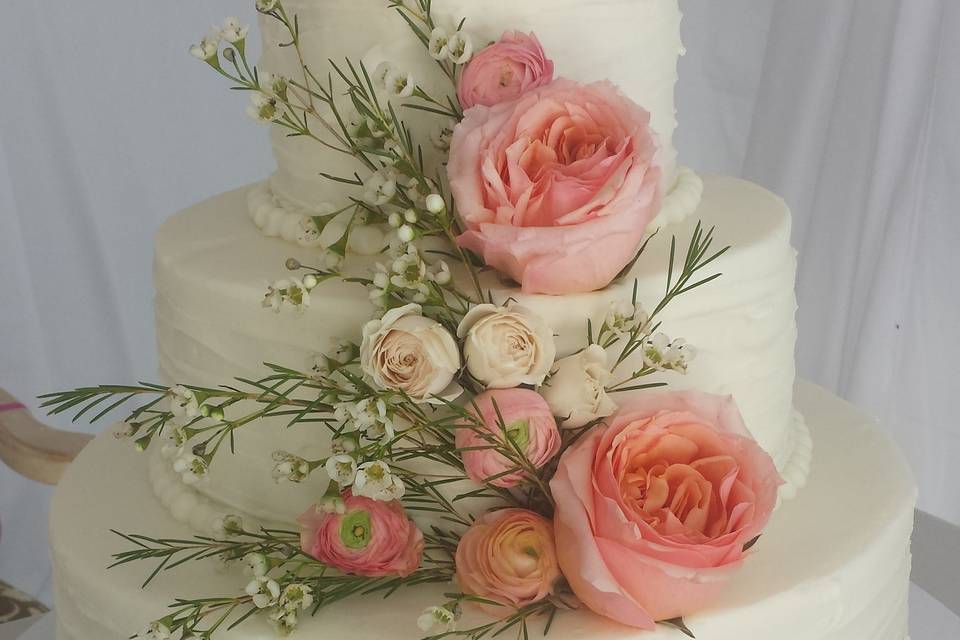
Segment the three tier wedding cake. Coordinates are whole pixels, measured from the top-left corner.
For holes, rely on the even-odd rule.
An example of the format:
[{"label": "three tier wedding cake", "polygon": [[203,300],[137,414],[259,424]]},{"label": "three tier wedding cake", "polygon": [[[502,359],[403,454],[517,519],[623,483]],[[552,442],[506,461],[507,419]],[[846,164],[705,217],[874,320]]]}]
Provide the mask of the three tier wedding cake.
[{"label": "three tier wedding cake", "polygon": [[125,422],[94,441],[67,473],[53,500],[50,523],[59,640],[312,638],[466,638],[520,637],[832,640],[904,640],[915,485],[898,451],[862,413],[816,386],[794,379],[796,253],[790,245],[791,214],[782,199],[751,183],[724,176],[701,176],[676,163],[674,91],[681,45],[679,0],[350,0],[257,0],[264,53],[255,62],[247,49],[248,27],[230,18],[190,51],[250,98],[249,114],[270,128],[278,170],[263,182],[212,198],[171,218],[157,235],[155,263],[157,341],[162,383],[91,387],[47,396],[48,407],[99,419],[127,405]]}]

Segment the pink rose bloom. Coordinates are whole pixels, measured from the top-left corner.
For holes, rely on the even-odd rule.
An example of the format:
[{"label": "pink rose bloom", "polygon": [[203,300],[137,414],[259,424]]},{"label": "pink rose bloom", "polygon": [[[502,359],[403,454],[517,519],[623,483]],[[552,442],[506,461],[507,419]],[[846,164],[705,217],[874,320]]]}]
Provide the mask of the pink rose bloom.
[{"label": "pink rose bloom", "polygon": [[526,94],[515,102],[471,109],[454,131],[448,167],[452,191],[467,231],[458,238],[461,245],[481,256],[485,262],[521,283],[524,293],[563,294],[593,291],[607,286],[635,255],[647,227],[661,207],[660,169],[655,162],[657,145],[649,124],[650,114],[622,94],[609,82],[584,85],[562,79]]},{"label": "pink rose bloom", "polygon": [[324,512],[313,506],[298,519],[301,527],[301,548],[308,555],[347,574],[372,577],[409,575],[419,567],[424,546],[423,535],[413,522],[408,519],[400,502],[375,501],[365,497],[354,496],[348,492],[344,496],[346,511],[342,514]]},{"label": "pink rose bloom", "polygon": [[[541,395],[529,389],[516,388],[500,390],[490,390],[477,396],[469,410],[484,425],[484,429],[503,443],[503,425],[509,437],[525,455],[531,464],[539,469],[548,463],[558,452],[561,444],[559,430],[551,410]],[[456,430],[456,445],[461,452],[467,475],[478,484],[488,481],[495,486],[510,488],[520,483],[525,478],[524,471],[506,472],[516,468],[516,464],[492,448],[493,443],[484,437],[475,426]]]},{"label": "pink rose bloom", "polygon": [[554,64],[547,56],[535,35],[509,31],[504,33],[500,40],[477,53],[463,71],[458,86],[458,97],[463,109],[468,109],[476,105],[488,106],[513,100],[530,90],[551,82],[553,78]]},{"label": "pink rose bloom", "polygon": [[549,520],[533,512],[522,509],[505,509],[484,514],[461,538],[455,557],[457,582],[463,592],[499,603],[505,606],[479,605],[481,609],[496,617],[506,617],[515,609],[540,601],[552,594],[561,575],[557,560],[553,526]]},{"label": "pink rose bloom", "polygon": [[717,594],[745,554],[744,546],[762,532],[774,508],[781,480],[771,458],[751,438],[732,398],[691,392],[639,394],[604,426],[595,429],[564,453],[551,486],[556,503],[555,523],[560,564],[578,599],[597,613],[627,625],[652,630],[656,621],[670,619],[700,610]]}]

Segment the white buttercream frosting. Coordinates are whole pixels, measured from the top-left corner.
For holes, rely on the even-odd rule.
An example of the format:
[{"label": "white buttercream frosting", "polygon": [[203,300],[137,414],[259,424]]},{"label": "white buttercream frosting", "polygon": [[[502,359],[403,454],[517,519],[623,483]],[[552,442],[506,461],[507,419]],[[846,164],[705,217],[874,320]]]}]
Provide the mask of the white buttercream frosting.
[{"label": "white buttercream frosting", "polygon": [[[682,52],[678,0],[454,0],[434,0],[432,9],[439,23],[453,25],[466,18],[465,26],[477,47],[498,39],[505,30],[534,31],[556,66],[556,75],[586,83],[609,79],[652,114],[651,126],[659,136],[665,185],[673,184],[676,153],[673,143],[676,120],[674,98],[678,59]],[[417,83],[435,95],[452,95],[453,88],[403,21],[383,0],[356,0],[333,2],[310,0],[284,0],[285,10],[299,17],[304,60],[318,78],[327,78],[328,59],[362,61],[371,71],[386,60],[412,74]],[[348,176],[362,167],[352,165],[349,159],[306,138],[286,136],[288,132],[276,127],[271,136],[278,167],[273,186],[290,202],[306,208],[323,201],[338,203],[351,193],[348,187],[319,177],[321,172]],[[293,47],[277,47],[290,39],[285,29],[272,18],[261,19],[265,53],[259,65],[265,70],[297,78],[302,76]],[[430,155],[428,136],[435,126],[436,117],[407,109],[402,115]]]},{"label": "white buttercream frosting", "polygon": [[[684,222],[667,226],[651,242],[630,276],[604,291],[561,297],[525,295],[489,274],[486,282],[498,303],[512,298],[541,315],[556,333],[559,357],[571,354],[585,345],[588,318],[598,327],[614,302],[629,300],[636,280],[639,300],[651,309],[663,295],[671,234],[684,246],[699,219],[708,227],[716,225],[716,246],[731,245],[732,249],[712,266],[724,277],[676,300],[663,314],[663,331],[696,347],[699,354],[686,376],[664,372],[654,377],[676,387],[733,395],[756,439],[773,457],[793,487],[801,484],[807,465],[793,460],[804,452],[802,431],[793,418],[792,394],[795,334],[795,253],[790,245],[790,214],[783,201],[756,185],[730,178],[706,176],[701,207]],[[266,282],[284,275],[287,257],[312,265],[317,250],[263,237],[251,224],[243,224],[244,190],[221,195],[168,220],[158,233],[155,271],[158,348],[162,378],[168,383],[223,384],[238,376],[253,378],[263,375],[263,361],[304,369],[311,353],[328,351],[334,338],[359,338],[360,329],[374,312],[364,287],[333,280],[323,283],[310,293],[314,304],[305,314],[271,314],[258,306]],[[210,500],[268,521],[288,521],[323,489],[323,477],[292,487],[276,487],[270,480],[272,450],[283,449],[316,460],[330,451],[325,430],[287,427],[281,419],[238,432],[236,455],[218,457],[210,471],[210,482],[197,489]],[[370,260],[355,256],[350,262],[360,275]],[[635,362],[626,362],[624,371],[632,369]]]},{"label": "white buttercream frosting", "polygon": [[[856,409],[814,385],[802,383],[797,386],[797,406],[810,422],[817,452],[807,488],[776,512],[763,536],[714,607],[685,619],[697,637],[713,640],[751,640],[758,637],[785,640],[902,640],[906,637],[909,544],[916,490],[906,463],[888,437]],[[92,443],[66,472],[52,500],[50,530],[58,623],[57,640],[123,640],[140,630],[149,621],[164,615],[174,598],[238,594],[247,580],[239,566],[225,568],[215,560],[190,563],[159,575],[146,590],[139,586],[152,567],[137,562],[107,570],[110,555],[128,547],[108,529],[184,539],[192,532],[176,522],[151,494],[143,458],[107,432]],[[423,636],[415,624],[418,613],[426,606],[440,602],[449,585],[401,590],[389,599],[359,597],[343,601],[303,621],[298,638],[347,637],[357,640],[378,640],[389,627],[391,638],[412,640]],[[593,640],[667,640],[681,636],[667,627],[643,634],[582,610],[559,614],[548,637],[563,640],[589,638]],[[217,635],[225,640],[250,640],[275,637],[265,620],[258,618]],[[463,626],[482,621],[469,612]]]}]

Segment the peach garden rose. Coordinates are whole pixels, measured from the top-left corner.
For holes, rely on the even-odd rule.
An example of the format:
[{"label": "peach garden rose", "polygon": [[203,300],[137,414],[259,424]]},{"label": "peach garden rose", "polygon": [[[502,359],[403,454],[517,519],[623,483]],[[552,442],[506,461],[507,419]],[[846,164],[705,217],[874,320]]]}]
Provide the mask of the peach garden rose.
[{"label": "peach garden rose", "polygon": [[345,513],[330,513],[312,506],[299,519],[301,534],[301,548],[305,553],[329,566],[348,574],[372,577],[409,575],[419,567],[424,547],[423,534],[407,516],[401,504],[396,501],[387,502],[377,501],[346,492],[344,496]]},{"label": "peach garden rose", "polygon": [[781,479],[771,459],[750,436],[732,398],[692,392],[638,394],[602,427],[597,427],[563,454],[551,487],[556,502],[555,527],[560,566],[578,598],[593,611],[627,625],[653,630],[655,621],[675,618],[700,610],[714,598],[744,556],[744,546],[762,532],[774,508]]},{"label": "peach garden rose", "polygon": [[448,166],[449,179],[466,232],[459,237],[459,244],[481,256],[486,263],[520,283],[524,292],[560,295],[597,290],[607,286],[633,258],[649,224],[661,208],[660,169],[656,161],[657,144],[650,127],[650,114],[625,96],[609,81],[583,85],[563,78],[526,93],[513,102],[471,108],[453,133]]},{"label": "peach garden rose", "polygon": [[457,582],[464,593],[502,604],[504,606],[480,605],[484,611],[499,618],[509,615],[511,611],[534,603],[552,595],[561,575],[557,560],[553,526],[549,520],[531,511],[513,508],[486,513],[461,537],[455,556]]},{"label": "peach garden rose", "polygon": [[506,31],[498,42],[492,44],[476,54],[465,68],[458,84],[458,98],[463,109],[468,109],[476,105],[490,106],[515,99],[527,91],[549,83],[553,80],[554,64],[546,55],[539,41],[534,34]]},{"label": "peach garden rose", "polygon": [[[550,408],[542,397],[536,392],[526,388],[486,391],[475,398],[469,410],[491,435],[503,442],[503,430],[531,464],[538,469],[546,465],[558,452],[561,444],[559,430]],[[507,488],[514,487],[523,480],[524,472],[519,470],[509,473],[516,465],[491,447],[490,443],[474,425],[456,430],[456,446],[460,449],[468,477],[481,484],[487,481],[494,485]]]}]

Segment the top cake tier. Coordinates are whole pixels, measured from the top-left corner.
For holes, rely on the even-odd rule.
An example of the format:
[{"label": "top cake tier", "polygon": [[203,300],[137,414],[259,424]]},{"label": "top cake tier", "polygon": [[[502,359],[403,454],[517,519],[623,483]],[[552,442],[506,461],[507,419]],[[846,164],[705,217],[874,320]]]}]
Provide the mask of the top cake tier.
[{"label": "top cake tier", "polygon": [[[658,135],[666,190],[673,185],[676,154],[672,139],[676,124],[674,97],[678,58],[682,51],[679,0],[434,0],[433,14],[438,23],[455,28],[461,18],[477,49],[499,38],[506,29],[535,33],[556,65],[558,74],[584,83],[606,78],[619,86],[623,92],[652,114],[652,127]],[[285,0],[286,12],[298,18],[305,63],[318,78],[326,78],[330,60],[362,61],[371,72],[385,60],[413,74],[418,85],[438,96],[454,93],[450,83],[387,0],[355,0],[335,2],[324,0]],[[320,172],[348,175],[353,172],[352,159],[306,139],[289,137],[278,127],[271,134],[278,170],[272,184],[279,197],[308,210],[323,202],[338,202],[348,195],[340,184],[319,177]],[[301,76],[294,48],[277,46],[289,41],[289,34],[277,20],[265,19],[260,22],[265,48],[260,68],[291,77]],[[424,139],[436,123],[436,117],[409,111],[401,115],[410,123],[414,133]]]}]

